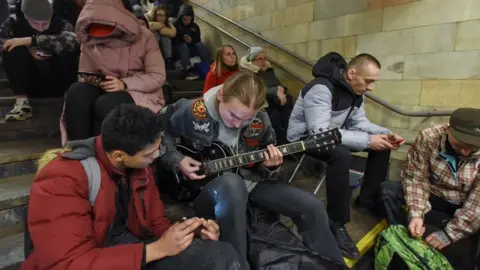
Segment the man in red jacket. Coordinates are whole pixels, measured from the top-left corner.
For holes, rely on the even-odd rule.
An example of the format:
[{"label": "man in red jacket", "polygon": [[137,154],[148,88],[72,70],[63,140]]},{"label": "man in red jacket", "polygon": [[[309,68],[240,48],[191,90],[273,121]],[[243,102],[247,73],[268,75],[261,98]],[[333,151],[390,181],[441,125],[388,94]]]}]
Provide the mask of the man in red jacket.
[{"label": "man in red jacket", "polygon": [[[71,142],[68,148],[61,151],[52,151],[40,159],[40,170],[31,186],[28,216],[28,229],[35,249],[22,266],[22,270],[39,269],[80,270],[89,269],[114,270],[167,269],[203,269],[207,270],[240,269],[237,252],[228,243],[218,242],[219,230],[218,226],[214,221],[195,218],[171,225],[167,218],[149,165],[159,156],[159,149],[161,142],[161,120],[148,109],[131,105],[123,105],[113,110],[102,124],[102,135],[87,140]],[[89,180],[80,161],[92,156],[96,158],[100,166],[101,185],[97,196],[92,206],[89,200]],[[201,225],[200,239],[195,239],[194,232]]]}]

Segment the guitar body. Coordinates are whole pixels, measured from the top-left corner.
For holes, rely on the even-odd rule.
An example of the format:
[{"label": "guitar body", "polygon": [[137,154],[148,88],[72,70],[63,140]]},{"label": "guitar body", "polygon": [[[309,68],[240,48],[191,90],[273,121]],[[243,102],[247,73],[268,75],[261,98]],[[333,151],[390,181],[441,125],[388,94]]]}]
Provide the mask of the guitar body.
[{"label": "guitar body", "polygon": [[[161,185],[165,187],[166,191],[171,198],[182,201],[190,201],[196,198],[201,191],[203,186],[220,175],[221,173],[210,174],[201,180],[191,180],[179,170],[171,171],[167,171],[163,170],[160,181],[168,181],[167,186]],[[187,146],[181,144],[177,145],[177,150],[184,155],[201,162],[205,162],[211,160],[221,159],[230,156],[230,152],[220,145],[215,143],[212,146],[203,148],[198,150],[193,147]],[[197,174],[201,175],[205,173],[201,170]]]},{"label": "guitar body", "polygon": [[[220,175],[221,173],[231,171],[237,171],[238,168],[246,165],[264,161],[266,149],[256,150],[251,152],[234,155],[227,148],[218,143],[214,143],[209,147],[204,147],[200,149],[186,144],[181,144],[177,145],[177,150],[186,156],[188,156],[202,163],[201,169],[196,173],[199,175],[207,175],[203,180],[191,180],[180,171],[170,170],[167,168],[161,168],[157,169],[158,183],[162,190],[168,193],[171,198],[182,201],[190,201],[196,198],[202,190],[203,186]],[[336,129],[332,129],[311,136],[305,140],[278,146],[277,147],[284,156],[308,150],[326,151],[341,143],[341,133]]]}]

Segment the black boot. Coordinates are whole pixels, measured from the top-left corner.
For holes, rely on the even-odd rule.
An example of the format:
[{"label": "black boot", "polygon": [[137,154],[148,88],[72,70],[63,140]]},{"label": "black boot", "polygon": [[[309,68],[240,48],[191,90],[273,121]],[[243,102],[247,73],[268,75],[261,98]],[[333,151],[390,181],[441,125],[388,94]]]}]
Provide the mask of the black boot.
[{"label": "black boot", "polygon": [[345,257],[352,259],[357,260],[361,258],[360,253],[354,242],[348,233],[344,225],[342,224],[337,223],[339,222],[330,221],[330,228],[334,236],[341,251]]},{"label": "black boot", "polygon": [[174,62],[172,58],[169,58],[165,59],[165,64],[166,70],[175,70],[175,67]]},{"label": "black boot", "polygon": [[381,207],[381,202],[372,200],[370,201],[364,202],[360,202],[359,197],[357,197],[354,202],[354,208],[362,212],[367,213],[376,217],[381,218],[385,217],[385,213]]},{"label": "black boot", "polygon": [[196,80],[200,78],[200,76],[195,72],[193,68],[190,68],[186,70],[185,79],[186,80]]}]

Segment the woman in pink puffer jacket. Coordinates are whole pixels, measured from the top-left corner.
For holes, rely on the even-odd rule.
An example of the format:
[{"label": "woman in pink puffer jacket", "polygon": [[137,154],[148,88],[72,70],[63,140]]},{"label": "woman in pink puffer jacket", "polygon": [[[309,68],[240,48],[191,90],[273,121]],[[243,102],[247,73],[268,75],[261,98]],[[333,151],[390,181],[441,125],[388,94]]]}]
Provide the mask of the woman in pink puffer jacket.
[{"label": "woman in pink puffer jacket", "polygon": [[90,72],[103,73],[107,79],[100,83],[95,83],[91,77],[80,77],[78,82],[72,85],[67,92],[61,120],[62,145],[69,140],[83,139],[99,134],[102,119],[116,106],[122,103],[132,103],[149,108],[154,112],[161,110],[164,105],[162,86],[165,81],[165,70],[164,61],[157,42],[152,32],[140,25],[135,16],[128,10],[127,1],[117,0],[89,0],[80,14],[76,26],[76,33],[81,44],[81,50],[79,72]]}]

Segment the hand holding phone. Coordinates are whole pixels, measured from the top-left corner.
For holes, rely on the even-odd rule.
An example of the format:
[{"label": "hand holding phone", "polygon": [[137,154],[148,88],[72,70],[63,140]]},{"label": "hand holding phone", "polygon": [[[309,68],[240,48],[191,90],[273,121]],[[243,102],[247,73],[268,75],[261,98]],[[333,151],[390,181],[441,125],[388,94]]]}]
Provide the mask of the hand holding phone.
[{"label": "hand holding phone", "polygon": [[81,79],[88,83],[92,84],[96,86],[100,86],[100,82],[101,84],[105,79],[105,75],[99,72],[85,72],[79,71],[78,74]]},{"label": "hand holding phone", "polygon": [[398,135],[394,134],[389,134],[387,137],[388,142],[393,146],[393,150],[398,150],[400,146],[400,145],[404,143],[404,139]]},{"label": "hand holding phone", "polygon": [[192,42],[192,38],[188,35],[185,34],[183,37],[184,41],[187,43],[191,43]]},{"label": "hand holding phone", "polygon": [[42,51],[37,50],[36,53],[36,55],[43,58],[47,58],[52,56],[52,54],[48,52]]}]

